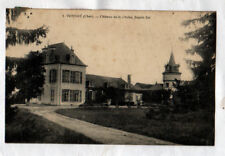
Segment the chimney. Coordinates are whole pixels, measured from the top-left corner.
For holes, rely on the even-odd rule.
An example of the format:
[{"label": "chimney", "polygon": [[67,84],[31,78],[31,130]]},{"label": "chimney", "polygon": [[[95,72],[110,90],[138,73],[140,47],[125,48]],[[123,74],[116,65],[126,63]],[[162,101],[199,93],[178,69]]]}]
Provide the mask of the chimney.
[{"label": "chimney", "polygon": [[132,75],[128,74],[127,79],[128,85],[128,89],[130,89],[131,85],[131,76]]}]

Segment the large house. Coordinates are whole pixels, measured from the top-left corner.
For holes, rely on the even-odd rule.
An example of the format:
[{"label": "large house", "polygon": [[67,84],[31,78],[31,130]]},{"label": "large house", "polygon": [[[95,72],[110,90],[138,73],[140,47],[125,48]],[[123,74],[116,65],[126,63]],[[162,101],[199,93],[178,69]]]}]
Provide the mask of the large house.
[{"label": "large house", "polygon": [[[103,95],[107,88],[107,92],[110,88],[114,88],[114,93],[116,94],[122,91],[122,102],[133,102],[135,105],[142,101],[142,94],[137,92],[134,87],[131,83],[131,77],[132,76],[128,75],[128,83],[121,78],[115,78],[104,76],[86,74],[86,65],[77,57],[72,48],[70,48],[63,43],[59,43],[50,45],[42,49],[43,61],[44,66],[46,71],[45,74],[45,81],[42,94],[38,97],[38,101],[34,100],[36,102],[53,105],[79,105],[89,101],[94,101],[101,96],[99,93]],[[106,99],[106,101],[109,100],[118,99],[112,96],[111,99]]]},{"label": "large house", "polygon": [[86,66],[75,54],[73,49],[68,47],[63,43],[59,43],[50,45],[42,49],[43,59],[44,66],[46,71],[45,74],[45,82],[43,88],[43,92],[39,99],[42,103],[56,105],[66,105],[70,104],[77,105],[81,104],[85,102],[85,93],[86,71]]}]

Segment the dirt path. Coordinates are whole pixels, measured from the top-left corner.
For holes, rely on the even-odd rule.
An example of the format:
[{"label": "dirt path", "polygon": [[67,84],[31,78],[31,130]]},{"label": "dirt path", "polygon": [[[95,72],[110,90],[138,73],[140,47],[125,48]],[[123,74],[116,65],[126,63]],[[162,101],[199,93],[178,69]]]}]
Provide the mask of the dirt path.
[{"label": "dirt path", "polygon": [[28,109],[33,113],[37,115],[41,116],[59,125],[74,131],[82,134],[98,142],[100,142],[104,144],[121,144],[142,145],[170,145],[175,144],[170,142],[157,139],[133,133],[123,131],[94,124],[80,120],[64,116],[59,114],[54,111],[58,109],[69,108],[75,108],[73,107],[62,107],[53,106],[39,107],[19,106],[19,107],[23,108]]}]

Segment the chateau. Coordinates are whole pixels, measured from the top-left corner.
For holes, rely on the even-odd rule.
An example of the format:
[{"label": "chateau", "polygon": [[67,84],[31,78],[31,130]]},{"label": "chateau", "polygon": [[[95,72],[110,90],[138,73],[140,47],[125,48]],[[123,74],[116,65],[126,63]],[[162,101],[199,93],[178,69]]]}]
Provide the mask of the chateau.
[{"label": "chateau", "polygon": [[154,91],[166,89],[173,89],[174,85],[177,80],[181,80],[181,74],[179,71],[179,64],[176,64],[173,53],[172,52],[169,61],[165,66],[165,71],[161,74],[163,74],[163,84],[159,84],[157,83],[153,85],[151,84],[147,85],[145,84],[137,83],[134,85],[131,84],[131,75],[128,75],[127,82],[121,78],[117,78],[95,75],[86,74],[86,65],[77,57],[72,48],[70,48],[63,43],[59,43],[50,45],[42,49],[43,59],[43,63],[46,71],[45,74],[45,83],[44,83],[42,95],[38,97],[38,103],[42,103],[54,105],[78,105],[82,104],[86,102],[99,102],[98,97],[103,97],[106,93],[107,89],[114,88],[117,90],[115,91],[120,93],[120,96],[116,97],[110,94],[112,97],[108,97],[107,101],[118,102],[118,99],[120,99],[120,103],[132,102],[135,106],[142,102],[142,97],[144,92],[149,91]]}]

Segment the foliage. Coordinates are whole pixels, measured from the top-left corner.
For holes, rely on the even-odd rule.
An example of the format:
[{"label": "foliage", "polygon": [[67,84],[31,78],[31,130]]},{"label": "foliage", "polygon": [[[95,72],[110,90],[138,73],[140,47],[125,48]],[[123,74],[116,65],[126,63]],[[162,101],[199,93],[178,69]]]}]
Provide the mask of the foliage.
[{"label": "foliage", "polygon": [[[41,42],[40,38],[45,38],[48,31],[48,27],[44,26],[44,25],[38,28],[34,29],[20,29],[16,27],[12,27],[11,24],[17,20],[19,16],[23,13],[26,15],[26,10],[29,8],[25,8],[17,7],[16,8],[10,9],[6,9],[6,19],[7,23],[6,30],[6,48],[10,47],[9,46],[9,45],[14,46],[17,44],[28,44],[32,43],[41,44]],[[26,17],[29,18],[29,16]]]},{"label": "foliage", "polygon": [[45,70],[43,65],[42,62],[42,56],[40,52],[36,51],[31,51],[26,57],[22,63],[21,61],[18,65],[17,70],[16,68],[17,73],[16,77],[17,87],[19,89],[19,93],[23,95],[28,101],[32,98],[36,97],[41,94],[42,90],[42,87],[44,83],[44,74]]},{"label": "foliage", "polygon": [[[23,12],[26,16],[26,10],[29,8],[25,8],[18,7],[11,9],[6,9],[6,48],[8,48],[11,44],[11,46],[15,46],[17,44],[29,44],[33,43],[40,44],[41,42],[40,38],[45,38],[48,31],[48,29],[46,26],[42,26],[38,28],[26,30],[15,27],[12,27],[12,24],[19,18],[17,17],[21,16]],[[18,80],[19,80],[13,73],[19,64],[23,64],[23,59],[12,58],[6,57],[6,117],[10,112],[10,106],[14,101],[14,97],[12,94],[16,86],[19,82]],[[39,89],[39,85],[37,85],[38,87],[36,92],[39,93],[40,87]],[[41,67],[36,67],[36,69],[39,69],[43,67]],[[19,79],[23,80],[23,76],[19,76],[22,77]],[[35,74],[37,74],[37,71],[35,71]],[[40,80],[42,84],[42,79],[40,79]],[[36,66],[41,64],[39,63],[40,64],[36,64]],[[30,67],[32,67],[35,65],[33,64],[32,63],[33,66]],[[29,16],[26,17],[29,18]],[[41,74],[40,77],[42,77]],[[35,84],[34,87],[36,87]],[[30,15],[32,14],[31,12]],[[26,69],[29,70],[31,69]],[[20,75],[22,74],[21,72]]]},{"label": "foliage", "polygon": [[6,106],[6,116],[10,116],[11,113],[13,113],[13,110],[10,109],[10,105],[14,102],[14,97],[12,93],[15,90],[16,86],[15,75],[16,77],[15,73],[14,73],[18,63],[22,61],[22,59],[14,58],[10,57],[6,57],[6,64],[5,68],[6,76],[6,90],[5,94]]},{"label": "foliage", "polygon": [[118,105],[122,101],[124,100],[124,91],[117,88],[111,87],[107,87],[109,88],[105,88],[105,92],[106,96],[107,99],[111,99],[112,100],[112,104]]},{"label": "foliage", "polygon": [[16,7],[12,9],[8,8],[6,10],[6,20],[8,24],[9,24],[14,21],[16,21],[19,16],[28,9],[30,8],[20,7]]},{"label": "foliage", "polygon": [[174,102],[176,111],[181,112],[186,112],[192,110],[192,111],[197,109],[198,108],[202,108],[202,105],[200,103],[200,95],[199,97],[200,91],[196,89],[194,85],[185,85],[183,86],[177,86],[177,90],[179,91],[174,92],[173,96],[174,98]]},{"label": "foliage", "polygon": [[101,88],[96,88],[94,91],[96,92],[96,96],[95,94],[96,99],[93,101],[89,101],[87,102],[94,103],[106,103],[108,99],[109,99],[113,100],[111,101],[113,105],[116,104],[118,104],[122,102],[123,100],[124,102],[124,92],[126,91],[117,88],[111,87],[99,87]]},{"label": "foliage", "polygon": [[45,38],[48,30],[49,29],[44,26],[42,26],[36,29],[30,29],[28,30],[20,29],[12,27],[7,27],[6,30],[6,47],[7,49],[9,45],[15,46],[17,44],[27,44],[36,43],[36,45],[41,44],[41,42],[40,37],[41,37]]},{"label": "foliage", "polygon": [[215,95],[215,70],[216,48],[216,13],[214,12],[209,12],[211,13],[207,13],[202,16],[198,18],[185,21],[183,23],[184,26],[188,26],[194,24],[194,25],[198,24],[202,25],[201,27],[193,31],[186,33],[185,34],[185,38],[186,40],[190,39],[194,39],[197,40],[198,44],[187,50],[186,52],[192,54],[192,55],[196,54],[200,56],[202,59],[201,61],[187,60],[193,72],[195,77],[194,80],[194,88],[200,92],[202,96],[201,103],[204,107],[209,108],[214,111]]},{"label": "foliage", "polygon": [[159,103],[163,102],[163,103],[167,101],[169,99],[170,91],[164,90],[155,90],[151,91],[144,91],[143,94],[143,101],[149,103],[147,102],[154,103]]}]

